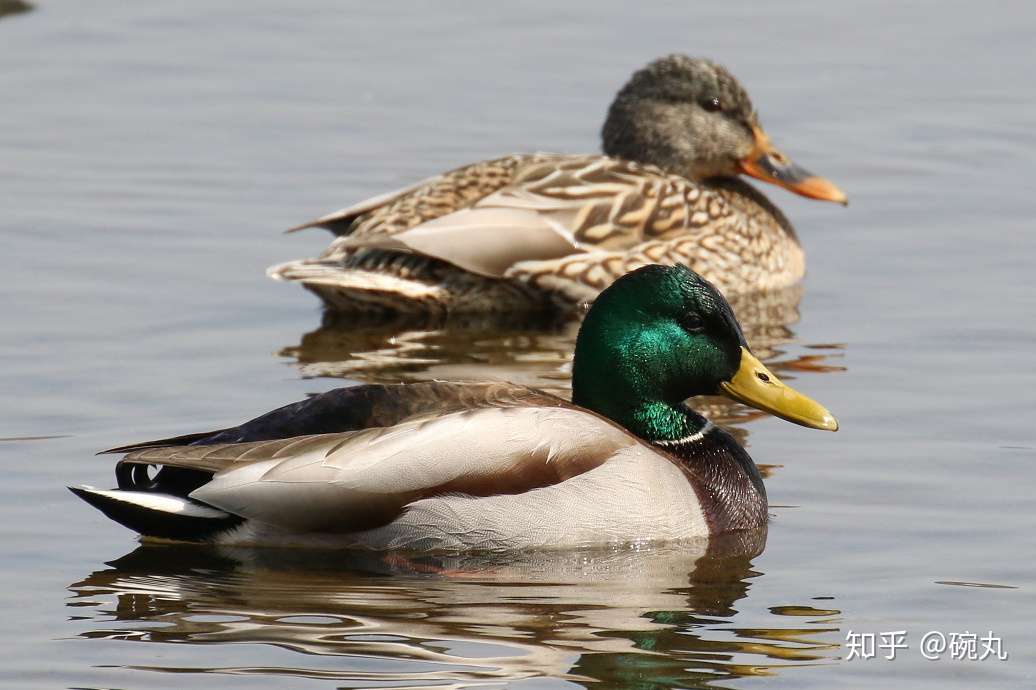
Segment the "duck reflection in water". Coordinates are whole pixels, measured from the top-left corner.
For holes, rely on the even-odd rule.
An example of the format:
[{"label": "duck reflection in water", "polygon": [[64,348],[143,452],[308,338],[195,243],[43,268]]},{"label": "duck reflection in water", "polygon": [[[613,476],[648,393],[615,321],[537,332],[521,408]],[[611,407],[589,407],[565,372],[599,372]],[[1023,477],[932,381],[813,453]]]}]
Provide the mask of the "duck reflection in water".
[{"label": "duck reflection in water", "polygon": [[19,14],[28,12],[34,9],[33,5],[22,0],[0,0],[0,20],[6,16]]},{"label": "duck reflection in water", "polygon": [[[281,675],[327,680],[351,686],[376,680],[401,684],[511,682],[527,678],[549,676],[578,683],[596,681],[614,685],[633,675],[652,687],[722,687],[722,679],[769,674],[834,660],[839,648],[838,611],[813,609],[811,617],[787,623],[778,608],[750,601],[750,587],[762,574],[751,566],[765,546],[766,528],[725,535],[678,548],[656,547],[639,551],[592,550],[500,556],[407,557],[330,551],[196,547],[187,545],[145,545],[70,586],[81,638],[200,645],[233,643],[257,646],[254,652],[235,650],[235,667],[200,666],[188,669],[156,665],[154,652],[138,657],[134,650],[118,652],[117,665],[152,671]],[[268,644],[287,651],[271,658]]]},{"label": "duck reflection in water", "polygon": [[[444,317],[349,315],[328,311],[317,329],[303,335],[298,344],[282,348],[277,354],[294,360],[303,377],[341,378],[368,383],[390,383],[435,380],[500,380],[536,387],[567,399],[571,396],[571,363],[582,314],[533,313],[509,315],[459,315]],[[783,379],[793,380],[800,373],[843,372],[841,344],[808,344],[808,354],[788,355],[796,337],[792,327],[800,318],[799,305],[803,294],[802,284],[781,290],[729,295],[728,299],[756,356]],[[692,399],[691,406],[716,423],[724,425],[743,444],[748,436],[744,427],[730,426],[763,417],[767,414],[715,395]]]}]

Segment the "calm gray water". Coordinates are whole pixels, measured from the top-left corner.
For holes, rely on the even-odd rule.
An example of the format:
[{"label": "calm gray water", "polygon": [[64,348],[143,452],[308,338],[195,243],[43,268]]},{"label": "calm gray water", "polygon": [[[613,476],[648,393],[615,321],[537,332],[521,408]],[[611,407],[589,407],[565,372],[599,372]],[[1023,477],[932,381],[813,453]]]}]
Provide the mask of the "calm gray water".
[{"label": "calm gray water", "polygon": [[[41,2],[33,10],[7,14],[25,3],[0,2],[0,231],[3,244],[0,350],[0,545],[0,683],[13,688],[560,687],[888,688],[1023,688],[1036,686],[1034,616],[1036,343],[1033,212],[1036,13],[1026,3],[871,3],[848,10],[817,0],[761,6],[579,2],[531,4],[279,2]],[[92,453],[114,444],[226,425],[347,381],[494,375],[565,390],[573,326],[467,324],[455,330],[324,325],[314,297],[263,277],[266,265],[319,252],[325,234],[281,235],[286,226],[458,164],[511,151],[593,151],[606,104],[633,68],[672,50],[707,55],[726,63],[748,87],[772,137],[800,162],[837,182],[852,198],[848,210],[766,190],[796,223],[809,255],[809,277],[787,317],[756,331],[770,362],[839,415],[843,431],[826,435],[728,408],[709,408],[734,425],[766,472],[774,519],[752,543],[716,544],[706,553],[659,549],[637,554],[574,554],[501,563],[363,560],[346,554],[147,547],[66,492],[66,483],[110,484],[112,460]],[[918,646],[926,632],[996,634],[1009,660],[924,660]],[[849,659],[848,633],[908,632],[896,659]]]}]

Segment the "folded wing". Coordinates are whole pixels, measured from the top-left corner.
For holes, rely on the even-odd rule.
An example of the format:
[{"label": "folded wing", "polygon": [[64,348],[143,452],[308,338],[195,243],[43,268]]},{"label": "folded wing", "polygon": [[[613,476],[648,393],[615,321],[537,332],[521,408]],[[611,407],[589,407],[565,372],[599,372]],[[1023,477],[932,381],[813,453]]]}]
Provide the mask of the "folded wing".
[{"label": "folded wing", "polygon": [[212,472],[212,479],[189,494],[191,498],[241,517],[296,531],[347,532],[371,528],[393,521],[415,500],[444,495],[491,496],[517,494],[559,483],[606,463],[621,449],[639,443],[612,423],[576,407],[486,407],[434,417],[418,418],[388,427],[259,442],[141,449],[126,456],[123,463],[154,464]]},{"label": "folded wing", "polygon": [[392,249],[433,257],[480,275],[501,278],[522,262],[551,261],[577,255],[627,251],[648,241],[672,239],[703,224],[723,203],[688,181],[633,162],[597,156],[565,156],[540,154],[487,161],[462,168],[408,189],[364,202],[308,224],[349,223],[321,256],[323,260],[342,259],[364,249]]},{"label": "folded wing", "polygon": [[406,384],[369,384],[336,389],[278,408],[237,426],[145,442],[135,443],[109,449],[104,453],[124,453],[154,447],[245,443],[392,426],[408,419],[487,407],[544,406],[557,406],[566,404],[563,400],[528,387],[502,382],[480,383],[421,382]]}]

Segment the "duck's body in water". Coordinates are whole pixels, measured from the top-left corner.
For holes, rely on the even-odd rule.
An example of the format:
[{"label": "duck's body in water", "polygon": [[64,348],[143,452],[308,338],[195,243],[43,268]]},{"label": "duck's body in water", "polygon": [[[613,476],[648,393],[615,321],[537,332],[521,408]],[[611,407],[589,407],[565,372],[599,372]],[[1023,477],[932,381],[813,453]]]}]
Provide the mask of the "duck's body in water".
[{"label": "duck's body in water", "polygon": [[[574,547],[633,542],[679,540],[759,527],[766,522],[766,493],[756,466],[734,439],[683,404],[692,395],[720,393],[810,427],[834,430],[838,424],[823,407],[785,386],[752,355],[728,304],[714,287],[684,267],[648,266],[620,279],[596,300],[579,331],[574,362],[572,403],[536,390],[511,384],[420,383],[339,389],[281,408],[237,427],[117,448],[127,454],[116,467],[119,488],[110,491],[81,486],[72,490],[114,519],[147,536],[238,544],[316,544],[388,549],[447,551]],[[150,464],[162,468],[154,477],[146,470]]]},{"label": "duck's body in water", "polygon": [[784,288],[802,279],[806,260],[792,225],[764,195],[738,177],[742,172],[814,198],[845,202],[845,197],[834,185],[803,170],[772,146],[745,91],[727,70],[709,61],[674,55],[656,61],[634,74],[612,102],[602,133],[604,155],[518,154],[465,166],[395,192],[376,197],[294,228],[325,227],[337,236],[318,259],[291,261],[269,269],[275,279],[297,281],[320,296],[330,308],[340,311],[418,313],[503,312],[569,308],[592,301],[600,291],[626,272],[651,263],[688,266],[729,294]]}]

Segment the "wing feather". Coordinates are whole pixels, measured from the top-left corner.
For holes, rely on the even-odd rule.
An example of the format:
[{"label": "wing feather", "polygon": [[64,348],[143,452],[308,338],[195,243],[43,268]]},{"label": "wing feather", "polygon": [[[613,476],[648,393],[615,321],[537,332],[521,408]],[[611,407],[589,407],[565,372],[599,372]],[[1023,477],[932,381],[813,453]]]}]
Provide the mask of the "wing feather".
[{"label": "wing feather", "polygon": [[336,389],[281,407],[235,427],[126,445],[101,452],[108,453],[127,453],[149,448],[255,442],[390,426],[416,416],[440,414],[484,407],[501,407],[527,405],[557,406],[566,402],[547,394],[527,387],[501,382],[485,383],[421,382],[390,385],[371,384]]},{"label": "wing feather", "polygon": [[[231,513],[287,529],[342,532],[368,528],[393,521],[414,500],[448,494],[483,496],[519,493],[556,484],[606,463],[620,449],[639,442],[613,423],[576,407],[526,408],[490,408],[454,413],[443,417],[406,422],[390,428],[326,435],[305,440],[289,454],[277,457],[284,444],[271,443],[243,449],[226,447],[203,458],[207,462],[218,456],[226,464],[209,483],[191,493],[191,497]],[[231,458],[246,458],[246,464],[237,467]],[[144,450],[141,454],[155,454],[158,450]],[[166,460],[179,458],[170,452]]]},{"label": "wing feather", "polygon": [[398,190],[376,196],[291,228],[288,233],[312,227],[324,227],[339,236],[391,234],[470,206],[479,199],[510,183],[517,169],[527,163],[559,158],[558,154],[516,154],[470,164],[425,179]]},{"label": "wing feather", "polygon": [[[393,249],[433,257],[480,275],[503,278],[519,262],[550,262],[599,251],[628,251],[647,241],[672,238],[688,231],[704,216],[709,199],[695,183],[634,162],[597,156],[528,157],[515,166],[510,182],[460,203],[441,200],[434,212],[425,208],[438,198],[431,188],[418,188],[393,203],[423,208],[402,222],[397,215],[385,215],[379,210],[357,221],[358,229],[348,237],[338,237],[322,255],[325,260],[340,260],[364,248]],[[472,173],[478,165],[463,170]]]},{"label": "wing feather", "polygon": [[396,190],[374,196],[352,205],[325,215],[313,220],[289,228],[285,233],[291,233],[314,227],[319,227],[330,230],[337,235],[348,234],[351,230],[352,223],[360,216],[377,210],[420,188],[434,184],[442,179],[444,175],[436,175]]},{"label": "wing feather", "polygon": [[474,208],[461,210],[432,220],[396,234],[379,236],[369,236],[341,243],[339,249],[382,248],[406,250],[443,260],[470,272],[491,277],[502,277],[514,263],[526,260],[548,260],[560,258],[584,251],[564,228],[541,213],[525,208],[506,208],[498,206],[490,208]]},{"label": "wing feather", "polygon": [[299,457],[316,451],[344,434],[322,434],[302,437],[251,442],[206,445],[149,447],[131,452],[122,459],[120,463],[170,466],[215,473],[228,470],[234,467],[281,457]]}]

